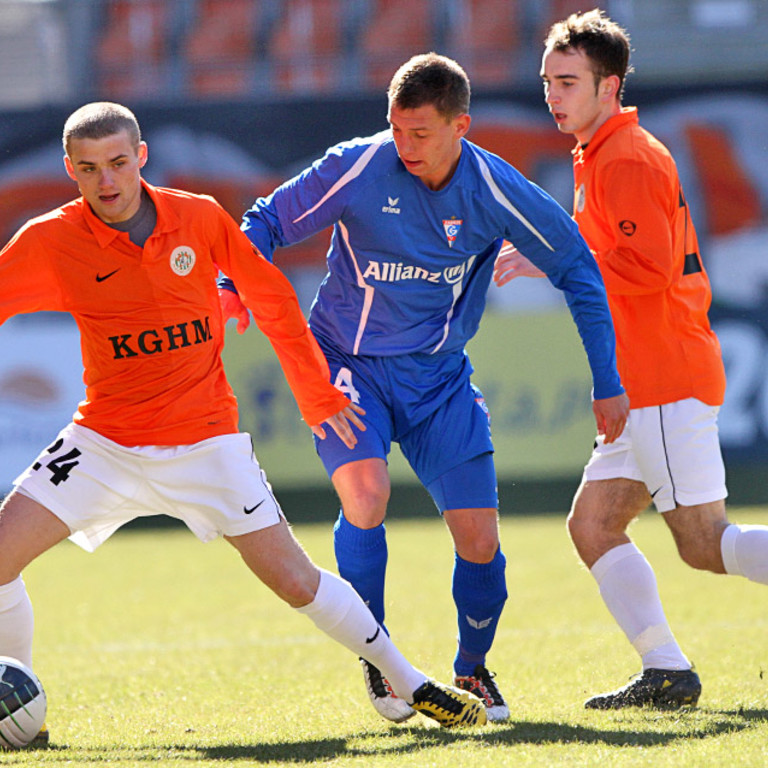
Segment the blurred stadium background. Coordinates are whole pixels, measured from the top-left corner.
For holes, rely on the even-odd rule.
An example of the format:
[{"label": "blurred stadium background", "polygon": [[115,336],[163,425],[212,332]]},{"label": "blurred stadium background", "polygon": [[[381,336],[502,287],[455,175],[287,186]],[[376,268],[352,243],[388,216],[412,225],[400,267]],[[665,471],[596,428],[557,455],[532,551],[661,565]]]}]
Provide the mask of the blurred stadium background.
[{"label": "blurred stadium background", "polygon": [[[722,341],[730,382],[720,424],[733,502],[768,503],[768,246],[768,37],[768,0],[220,0],[0,0],[0,239],[4,244],[25,220],[75,197],[76,189],[63,173],[60,133],[65,116],[86,101],[118,100],[136,111],[151,151],[145,175],[150,182],[214,194],[237,220],[254,198],[294,174],[336,141],[385,127],[385,88],[396,67],[414,53],[437,49],[463,63],[473,81],[472,139],[503,156],[571,209],[570,138],[557,134],[544,106],[538,72],[542,41],[549,24],[575,10],[602,7],[630,30],[635,50],[624,103],[639,105],[642,122],[667,143],[677,160],[714,287],[713,321]],[[470,351],[493,418],[503,512],[565,511],[591,446],[594,429],[589,402],[589,376],[577,336],[559,295],[541,280],[489,291],[489,311]],[[83,391],[76,328],[65,316],[15,317],[0,329],[0,494],[70,417]],[[336,516],[333,495],[267,344],[253,331],[241,338],[230,332],[226,360],[242,407],[242,427],[253,434],[257,453],[292,518],[318,505],[325,520]],[[323,273],[326,234],[278,254],[276,261],[290,274],[306,308]],[[395,484],[392,513],[431,512],[431,504],[398,454],[391,463]]]}]

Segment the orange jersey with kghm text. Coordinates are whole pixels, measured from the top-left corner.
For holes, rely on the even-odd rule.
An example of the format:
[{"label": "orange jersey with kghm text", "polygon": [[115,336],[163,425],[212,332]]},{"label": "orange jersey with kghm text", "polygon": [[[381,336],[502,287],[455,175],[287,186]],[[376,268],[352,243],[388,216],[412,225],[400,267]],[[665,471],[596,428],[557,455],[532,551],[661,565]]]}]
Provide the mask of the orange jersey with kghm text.
[{"label": "orange jersey with kghm text", "polygon": [[673,158],[663,144],[639,126],[636,108],[626,108],[602,124],[587,146],[574,149],[574,217],[602,272],[616,333],[618,369],[633,408],[658,405],[692,397],[711,405],[721,405],[725,390],[725,374],[718,339],[710,327],[708,316],[712,290],[700,256],[697,238]]},{"label": "orange jersey with kghm text", "polygon": [[319,424],[349,403],[330,383],[328,366],[302,314],[294,291],[283,274],[256,251],[235,222],[213,198],[144,184],[157,210],[157,225],[142,249],[130,242],[127,234],[113,229],[97,218],[82,197],[25,224],[0,253],[0,323],[16,314],[45,310],[71,312],[80,329],[86,394],[75,415],[75,421],[122,445],[182,445],[238,431],[237,402],[225,376],[221,355],[224,343],[224,324],[215,283],[220,269],[234,280],[261,330],[270,338],[306,423]]}]

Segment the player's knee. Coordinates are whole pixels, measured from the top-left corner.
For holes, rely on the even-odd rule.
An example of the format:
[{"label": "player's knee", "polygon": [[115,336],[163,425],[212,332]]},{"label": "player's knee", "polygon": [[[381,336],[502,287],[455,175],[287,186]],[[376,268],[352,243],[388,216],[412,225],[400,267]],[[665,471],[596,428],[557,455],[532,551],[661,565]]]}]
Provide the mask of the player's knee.
[{"label": "player's knee", "polygon": [[498,535],[492,531],[475,532],[472,536],[461,536],[455,537],[455,542],[456,550],[460,557],[468,562],[479,563],[490,563],[494,558],[499,548],[499,542]]},{"label": "player's knee", "polygon": [[625,534],[630,514],[615,514],[613,510],[608,510],[604,508],[576,504],[571,510],[567,519],[567,529],[574,543],[599,539],[614,539]]},{"label": "player's knee", "polygon": [[489,562],[495,557],[499,547],[499,539],[497,533],[494,531],[490,531],[480,535],[478,542],[478,555],[482,558],[482,562]]},{"label": "player's knee", "polygon": [[627,542],[625,531],[622,527],[607,524],[603,517],[573,514],[573,512],[568,516],[566,525],[569,535],[577,553],[584,563],[590,568],[601,556],[614,547]]},{"label": "player's knee", "polygon": [[379,484],[366,484],[354,489],[351,493],[346,493],[343,502],[343,513],[348,522],[362,528],[371,528],[381,523],[384,519],[390,495],[389,486]]},{"label": "player's knee", "polygon": [[583,543],[585,543],[593,539],[597,526],[594,520],[589,517],[575,514],[574,510],[571,510],[566,521],[566,528],[572,541],[577,548]]}]

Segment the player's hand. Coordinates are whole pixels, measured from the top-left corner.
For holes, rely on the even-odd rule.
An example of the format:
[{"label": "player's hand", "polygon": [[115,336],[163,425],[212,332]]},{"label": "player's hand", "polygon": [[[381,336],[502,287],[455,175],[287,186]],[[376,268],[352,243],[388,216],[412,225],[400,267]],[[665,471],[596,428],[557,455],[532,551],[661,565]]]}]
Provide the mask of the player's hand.
[{"label": "player's hand", "polygon": [[242,335],[250,324],[250,314],[237,293],[227,289],[219,288],[218,291],[219,299],[225,322],[233,318],[237,320],[237,332]]},{"label": "player's hand", "polygon": [[497,257],[494,267],[493,279],[497,286],[501,287],[517,277],[525,276],[530,277],[546,277],[545,273],[535,266],[510,243],[505,242]]},{"label": "player's hand", "polygon": [[621,434],[626,424],[630,408],[629,399],[625,393],[614,397],[594,400],[592,404],[597,426],[598,435],[602,435],[606,444],[614,442]]},{"label": "player's hand", "polygon": [[[357,438],[351,426],[352,423],[361,431],[366,431],[366,426],[357,416],[365,414],[365,410],[352,402],[349,405],[323,422],[331,427],[349,449],[353,449],[357,442]],[[320,425],[314,425],[310,427],[314,435],[321,439],[325,439],[326,435],[325,429]]]}]

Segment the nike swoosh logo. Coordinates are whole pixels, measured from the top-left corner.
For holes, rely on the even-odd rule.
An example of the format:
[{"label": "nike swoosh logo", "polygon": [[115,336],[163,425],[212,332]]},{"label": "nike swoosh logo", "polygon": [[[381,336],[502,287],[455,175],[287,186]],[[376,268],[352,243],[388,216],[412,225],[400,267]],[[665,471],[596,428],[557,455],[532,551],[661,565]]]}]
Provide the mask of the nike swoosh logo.
[{"label": "nike swoosh logo", "polygon": [[655,498],[655,496],[661,489],[661,487],[657,489],[657,490],[650,494],[651,498]]},{"label": "nike swoosh logo", "polygon": [[369,644],[374,642],[378,636],[380,632],[380,626],[377,626],[377,627],[376,631],[372,637],[368,638],[365,639],[366,644]]},{"label": "nike swoosh logo", "polygon": [[254,512],[264,501],[264,499],[261,500],[263,501],[261,501],[252,507],[251,508],[243,507],[243,510],[245,514],[250,514]]},{"label": "nike swoosh logo", "polygon": [[118,268],[107,274],[102,276],[102,275],[97,274],[96,277],[96,281],[100,283],[106,280],[120,270],[120,268]]}]

